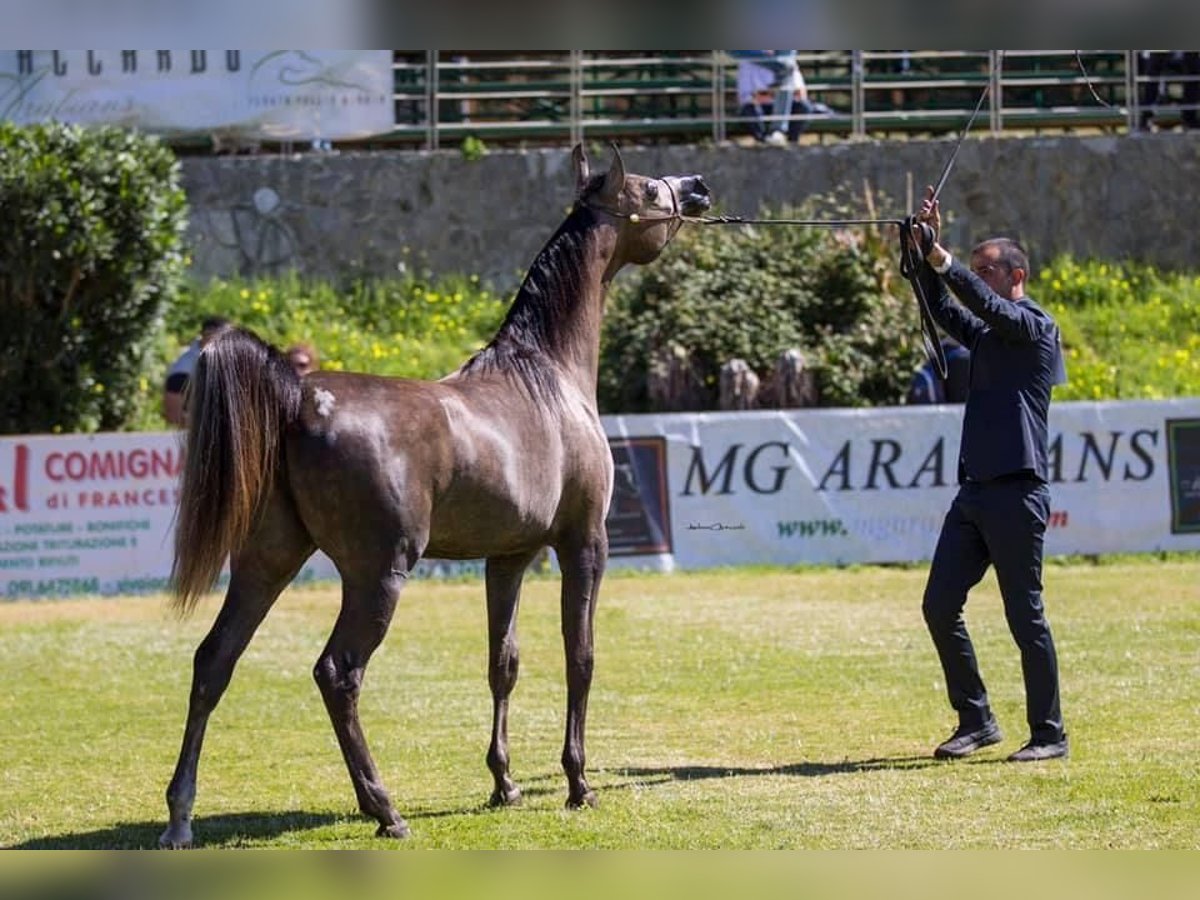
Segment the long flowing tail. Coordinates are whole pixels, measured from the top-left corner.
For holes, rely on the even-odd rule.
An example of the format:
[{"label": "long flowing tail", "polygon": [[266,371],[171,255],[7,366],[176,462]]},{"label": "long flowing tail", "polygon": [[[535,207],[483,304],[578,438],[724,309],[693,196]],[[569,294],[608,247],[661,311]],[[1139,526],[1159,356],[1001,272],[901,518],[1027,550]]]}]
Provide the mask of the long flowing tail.
[{"label": "long flowing tail", "polygon": [[282,452],[283,429],[297,418],[301,398],[299,378],[282,353],[247,330],[231,327],[205,346],[189,384],[186,450],[176,528],[172,580],[175,594],[172,604],[182,615],[191,611],[200,596],[212,587],[227,557],[238,552],[245,543],[273,487]]}]

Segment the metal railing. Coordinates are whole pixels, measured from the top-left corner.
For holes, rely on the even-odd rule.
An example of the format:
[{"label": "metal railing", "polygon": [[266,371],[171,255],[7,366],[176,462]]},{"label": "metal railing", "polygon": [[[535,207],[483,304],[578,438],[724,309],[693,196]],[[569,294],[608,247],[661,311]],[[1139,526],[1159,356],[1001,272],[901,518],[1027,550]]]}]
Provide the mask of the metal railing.
[{"label": "metal railing", "polygon": [[[559,144],[588,139],[635,137],[645,140],[724,141],[748,135],[757,119],[737,95],[737,61],[722,51],[643,53],[554,52],[522,55],[431,51],[395,54],[395,129],[381,141],[430,149],[459,145],[468,135],[495,143]],[[976,123],[979,133],[1046,132],[1094,129],[1111,132],[1136,131],[1147,111],[1165,125],[1198,108],[1192,93],[1200,88],[1200,74],[1177,66],[1151,78],[1136,51],[1085,51],[1076,56],[1076,51],[802,51],[797,57],[810,100],[825,105],[821,112],[794,112],[789,123],[796,130],[825,139],[858,139],[953,132],[962,127],[986,85],[990,85],[986,119]],[[1167,89],[1150,107],[1142,104],[1160,80]]]}]

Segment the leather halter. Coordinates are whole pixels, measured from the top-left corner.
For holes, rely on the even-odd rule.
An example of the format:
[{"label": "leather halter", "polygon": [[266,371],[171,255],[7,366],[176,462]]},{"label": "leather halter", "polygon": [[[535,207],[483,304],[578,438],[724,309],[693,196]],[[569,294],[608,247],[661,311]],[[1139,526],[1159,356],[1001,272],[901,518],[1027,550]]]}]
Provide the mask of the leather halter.
[{"label": "leather halter", "polygon": [[584,202],[580,204],[589,209],[609,215],[615,218],[625,220],[632,224],[653,223],[665,221],[673,221],[678,223],[672,236],[685,221],[703,221],[703,217],[690,217],[681,212],[678,196],[674,188],[668,180],[664,178],[652,179],[665,185],[671,197],[672,203],[672,208],[670,212],[653,212],[644,214],[638,212],[626,213],[607,206]]}]

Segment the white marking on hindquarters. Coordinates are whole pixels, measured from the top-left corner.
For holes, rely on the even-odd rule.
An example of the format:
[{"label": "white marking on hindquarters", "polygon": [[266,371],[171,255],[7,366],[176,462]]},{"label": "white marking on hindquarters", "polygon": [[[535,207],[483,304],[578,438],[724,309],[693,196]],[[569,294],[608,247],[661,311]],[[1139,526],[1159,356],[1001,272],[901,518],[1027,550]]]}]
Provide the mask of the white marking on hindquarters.
[{"label": "white marking on hindquarters", "polygon": [[313,396],[316,412],[323,417],[328,417],[332,412],[335,401],[335,397],[333,393],[322,388],[316,388],[313,392]]}]

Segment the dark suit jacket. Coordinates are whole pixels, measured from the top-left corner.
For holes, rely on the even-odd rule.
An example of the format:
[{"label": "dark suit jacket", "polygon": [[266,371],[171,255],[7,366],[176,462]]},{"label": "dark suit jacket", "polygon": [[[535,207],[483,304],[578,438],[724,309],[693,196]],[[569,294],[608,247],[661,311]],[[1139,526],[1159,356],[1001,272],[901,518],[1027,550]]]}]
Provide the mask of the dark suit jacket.
[{"label": "dark suit jacket", "polygon": [[[1066,381],[1059,330],[1051,316],[1028,298],[1013,302],[996,295],[981,279],[955,259],[947,272],[941,277],[925,262],[918,273],[932,314],[938,325],[970,351],[969,393],[966,401],[959,458],[959,481],[988,481],[1010,474],[1027,473],[1048,482],[1048,412],[1052,385]],[[948,285],[962,305],[950,300]]]}]

